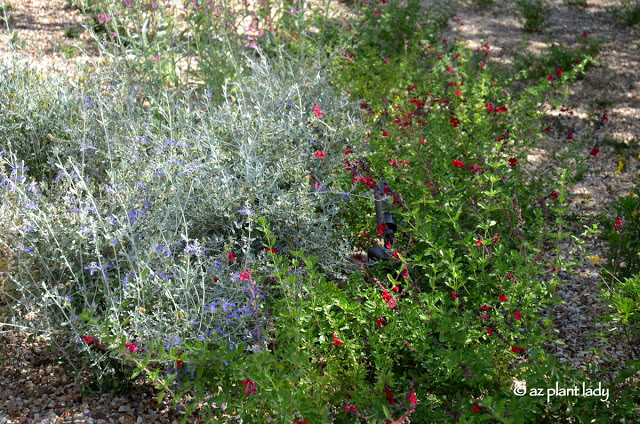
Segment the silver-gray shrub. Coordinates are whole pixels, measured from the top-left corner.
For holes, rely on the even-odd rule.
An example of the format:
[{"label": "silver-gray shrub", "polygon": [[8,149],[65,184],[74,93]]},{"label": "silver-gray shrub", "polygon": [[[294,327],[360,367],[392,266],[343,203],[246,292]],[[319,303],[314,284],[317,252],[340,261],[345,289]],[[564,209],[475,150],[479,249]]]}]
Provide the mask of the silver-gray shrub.
[{"label": "silver-gray shrub", "polygon": [[[172,348],[189,339],[223,340],[230,344],[244,343],[257,349],[265,343],[264,289],[254,279],[264,268],[266,254],[255,220],[264,216],[270,224],[279,254],[302,248],[319,258],[319,265],[335,276],[348,265],[349,246],[341,231],[340,211],[349,196],[337,189],[337,179],[343,171],[344,149],[362,134],[352,105],[340,99],[319,70],[303,70],[280,65],[273,67],[266,62],[251,63],[252,72],[237,83],[225,87],[223,104],[213,105],[207,91],[168,92],[154,99],[104,73],[79,89],[65,88],[63,80],[23,78],[25,70],[13,67],[0,71],[0,98],[14,115],[0,114],[0,199],[0,218],[20,271],[12,274],[14,323],[50,333],[61,346],[74,346],[86,352],[84,366],[105,367],[103,359],[132,341],[143,348]],[[46,163],[37,181],[26,163],[32,160],[29,134],[9,130],[27,102],[37,104],[44,91],[58,104],[54,122],[43,121],[42,126],[57,130],[48,139]],[[320,118],[312,111],[316,103],[324,113]],[[82,335],[96,339],[92,345],[82,340]],[[36,89],[43,84],[55,85],[44,90]]]}]

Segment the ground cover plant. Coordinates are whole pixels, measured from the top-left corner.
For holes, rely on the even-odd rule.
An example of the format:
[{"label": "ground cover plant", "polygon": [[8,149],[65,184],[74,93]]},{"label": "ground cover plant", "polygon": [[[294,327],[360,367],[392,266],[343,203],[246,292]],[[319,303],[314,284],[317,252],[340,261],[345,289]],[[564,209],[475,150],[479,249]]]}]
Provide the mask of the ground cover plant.
[{"label": "ground cover plant", "polygon": [[[96,72],[74,88],[14,66],[0,71],[0,184],[3,260],[0,273],[15,325],[52,333],[54,345],[79,372],[93,372],[95,387],[124,389],[137,378],[152,382],[181,408],[185,423],[194,414],[213,422],[349,423],[354,422],[599,422],[637,418],[633,362],[604,380],[611,392],[608,398],[523,396],[522,388],[569,387],[599,381],[596,369],[580,372],[558,362],[545,348],[558,342],[550,314],[559,271],[571,270],[573,259],[559,247],[569,236],[565,198],[582,165],[598,156],[590,142],[561,136],[566,146],[538,165],[527,154],[549,131],[542,104],[584,73],[588,60],[565,67],[556,63],[567,53],[552,54],[539,75],[527,75],[527,88],[511,89],[516,79],[485,63],[490,47],[473,52],[440,34],[452,16],[425,12],[417,1],[357,4],[339,27],[327,4],[317,10],[303,2],[230,5],[190,2],[180,10],[174,3],[88,3],[80,6],[92,14],[94,36],[112,59],[128,54],[115,68]],[[637,328],[637,276],[612,292],[612,314],[631,341]],[[609,238],[620,246],[635,239],[622,237],[636,208],[624,202]],[[626,244],[626,264],[632,264],[631,245]]]}]

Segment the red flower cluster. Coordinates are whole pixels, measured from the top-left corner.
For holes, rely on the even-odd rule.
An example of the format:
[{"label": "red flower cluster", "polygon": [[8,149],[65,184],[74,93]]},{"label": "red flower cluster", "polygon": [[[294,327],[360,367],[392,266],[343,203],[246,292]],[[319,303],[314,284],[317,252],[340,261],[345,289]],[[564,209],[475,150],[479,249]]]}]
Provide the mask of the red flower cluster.
[{"label": "red flower cluster", "polygon": [[504,294],[500,294],[499,296],[499,300],[503,302],[509,301],[508,300],[508,299]]},{"label": "red flower cluster", "polygon": [[132,354],[141,350],[139,346],[138,346],[134,343],[126,343],[125,346],[129,351]]},{"label": "red flower cluster", "polygon": [[340,347],[340,346],[344,345],[344,342],[340,340],[337,336],[338,335],[333,334],[333,342],[336,347]]},{"label": "red flower cluster", "polygon": [[250,280],[251,276],[249,271],[248,270],[244,270],[246,271],[240,273],[239,276],[240,281],[243,281]]},{"label": "red flower cluster", "polygon": [[394,297],[390,294],[388,290],[384,290],[382,293],[383,300],[387,303],[389,307],[394,308],[396,305],[396,301]]},{"label": "red flower cluster", "polygon": [[314,104],[313,113],[314,113],[319,117],[321,117],[324,113],[317,104]]},{"label": "red flower cluster", "polygon": [[486,112],[489,113],[489,114],[497,112],[497,113],[501,114],[509,110],[508,109],[508,108],[504,106],[495,107],[493,104],[489,104],[485,105]]},{"label": "red flower cluster", "polygon": [[244,392],[245,396],[247,396],[251,394],[256,394],[257,390],[254,383],[251,379],[246,379],[241,382],[241,384],[246,387]]},{"label": "red flower cluster", "polygon": [[315,153],[315,157],[317,157],[323,159],[325,158],[325,153],[322,151],[316,151]]},{"label": "red flower cluster", "polygon": [[457,168],[465,167],[464,166],[464,162],[456,159],[453,159],[452,161],[452,165]]}]

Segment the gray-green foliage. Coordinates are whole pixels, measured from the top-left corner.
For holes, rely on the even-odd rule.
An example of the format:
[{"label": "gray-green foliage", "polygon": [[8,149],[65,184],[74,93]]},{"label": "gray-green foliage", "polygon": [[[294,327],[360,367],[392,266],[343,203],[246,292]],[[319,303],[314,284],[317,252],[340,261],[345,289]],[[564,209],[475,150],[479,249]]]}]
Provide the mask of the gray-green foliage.
[{"label": "gray-green foliage", "polygon": [[[254,277],[260,273],[266,252],[255,226],[256,217],[265,217],[271,225],[279,253],[304,248],[329,272],[345,269],[349,250],[338,214],[348,196],[336,189],[346,146],[360,133],[353,106],[337,97],[319,71],[312,72],[255,62],[250,76],[235,85],[225,87],[223,104],[213,105],[206,94],[192,91],[152,99],[120,82],[105,78],[93,81],[81,90],[65,89],[62,81],[42,80],[15,67],[1,71],[0,95],[10,113],[0,114],[0,142],[0,178],[1,218],[16,241],[12,247],[21,271],[11,277],[19,294],[14,303],[16,316],[36,316],[27,325],[51,330],[65,340],[86,334],[105,343],[107,350],[85,348],[93,355],[94,368],[110,349],[134,340],[146,347],[174,345],[189,338],[225,339],[229,343],[259,343],[265,317],[262,305],[262,290]],[[41,166],[37,182],[25,162]],[[40,142],[41,135],[56,133],[35,150],[29,143]],[[36,116],[27,132],[22,129],[29,116]],[[320,118],[312,111],[316,103],[325,112]],[[38,104],[57,105],[42,112]],[[229,252],[234,252],[235,260],[229,261]]]}]

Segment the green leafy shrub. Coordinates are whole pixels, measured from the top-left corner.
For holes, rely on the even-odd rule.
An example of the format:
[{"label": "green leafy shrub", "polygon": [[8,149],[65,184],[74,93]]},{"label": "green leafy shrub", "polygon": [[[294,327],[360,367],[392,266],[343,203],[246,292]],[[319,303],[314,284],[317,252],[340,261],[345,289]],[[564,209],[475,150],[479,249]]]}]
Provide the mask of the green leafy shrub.
[{"label": "green leafy shrub", "polygon": [[640,272],[640,219],[638,215],[640,208],[640,200],[636,192],[619,198],[612,203],[610,211],[601,217],[601,221],[603,228],[602,236],[607,244],[608,258],[607,263],[603,266],[609,271],[613,277],[620,279],[630,278]]},{"label": "green leafy shrub", "polygon": [[583,79],[586,74],[593,66],[596,62],[595,57],[596,59],[603,41],[589,38],[587,33],[584,34],[578,38],[578,45],[571,48],[556,44],[552,45],[538,56],[517,54],[517,71],[522,79],[535,81],[541,78],[555,78],[565,72],[569,72],[577,66],[581,66],[582,71],[576,74],[577,79]]},{"label": "green leafy shrub", "polygon": [[549,12],[549,4],[544,0],[518,0],[517,2],[522,18],[525,31],[532,32],[540,32],[543,28]]},{"label": "green leafy shrub", "polygon": [[[230,85],[220,106],[193,92],[168,94],[163,98],[145,98],[149,105],[146,111],[136,90],[105,79],[93,81],[81,91],[62,89],[58,101],[72,103],[65,108],[78,112],[57,123],[68,137],[51,146],[50,171],[57,171],[50,180],[34,180],[24,160],[4,142],[2,181],[3,220],[10,230],[19,234],[14,247],[20,272],[11,277],[19,294],[13,303],[16,316],[31,313],[39,317],[25,325],[52,332],[77,365],[89,367],[109,383],[127,342],[153,353],[192,340],[218,338],[234,344],[249,340],[258,347],[263,343],[260,334],[268,319],[258,287],[252,285],[251,272],[258,272],[266,252],[253,223],[254,215],[266,217],[274,226],[275,250],[285,252],[301,246],[319,257],[322,268],[332,276],[349,268],[347,257],[350,248],[340,231],[343,226],[338,214],[346,201],[336,185],[337,171],[342,165],[343,149],[359,132],[351,106],[339,100],[320,73],[304,73],[290,65],[273,69],[265,62],[253,64],[255,74],[238,85]],[[0,90],[12,92],[11,84],[3,84]],[[82,355],[77,359],[72,351],[79,350]]]},{"label": "green leafy shrub", "polygon": [[615,17],[626,25],[631,26],[637,25],[640,21],[640,3],[636,0],[624,0],[611,9]]}]

